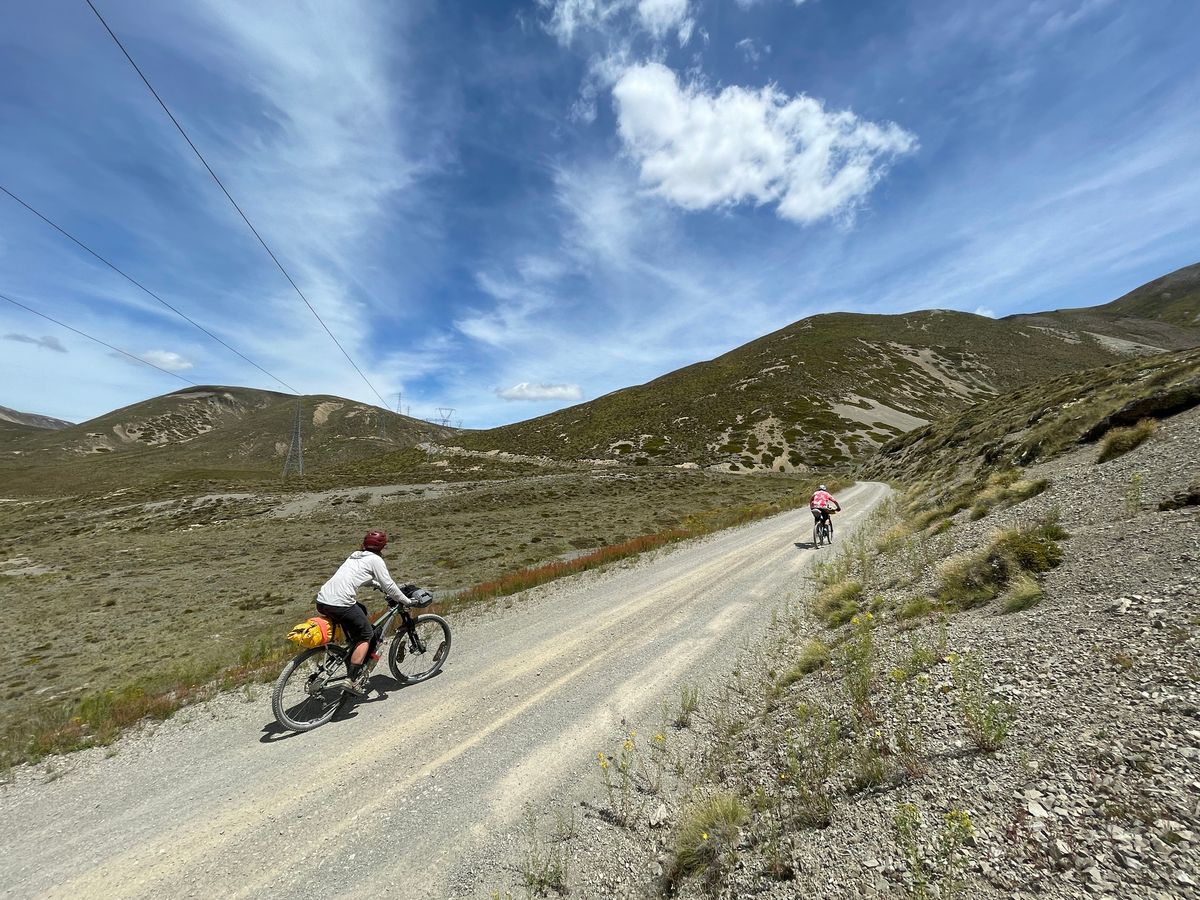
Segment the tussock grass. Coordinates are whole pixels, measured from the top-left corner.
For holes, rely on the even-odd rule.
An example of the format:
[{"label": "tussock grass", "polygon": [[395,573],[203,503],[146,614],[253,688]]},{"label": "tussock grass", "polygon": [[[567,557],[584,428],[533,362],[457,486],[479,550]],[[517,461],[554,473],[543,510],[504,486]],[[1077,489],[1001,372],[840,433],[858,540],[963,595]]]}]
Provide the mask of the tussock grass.
[{"label": "tussock grass", "polygon": [[721,792],[693,804],[684,811],[674,841],[674,851],[665,874],[669,884],[675,884],[687,877],[703,875],[710,884],[715,884],[735,859],[739,827],[749,819],[749,810],[737,796],[728,792]]},{"label": "tussock grass", "polygon": [[788,687],[801,679],[805,676],[827,665],[830,659],[830,652],[828,646],[818,639],[811,639],[806,642],[799,655],[795,666],[783,676],[782,687]]},{"label": "tussock grass", "polygon": [[833,585],[816,595],[813,601],[813,612],[827,627],[836,628],[850,621],[859,611],[863,595],[863,584],[857,580],[848,580]]},{"label": "tussock grass", "polygon": [[1020,469],[1008,469],[992,474],[973,499],[970,515],[971,520],[979,520],[994,510],[1014,505],[1045,491],[1049,484],[1048,479],[1022,479]]},{"label": "tussock grass", "polygon": [[1023,574],[1013,579],[1002,598],[1002,608],[1004,613],[1013,613],[1031,608],[1039,603],[1044,595],[1040,584],[1031,576]]},{"label": "tussock grass", "polygon": [[565,576],[591,570],[609,563],[660,548],[680,541],[700,533],[689,529],[672,529],[652,534],[640,536],[620,543],[604,547],[569,560],[552,562],[511,572],[473,586],[454,597],[454,605],[499,597],[523,591],[549,582]]},{"label": "tussock grass", "polygon": [[1131,426],[1114,428],[1109,431],[1102,440],[1097,462],[1102,463],[1122,455],[1132,450],[1144,442],[1157,431],[1157,420],[1146,418]]},{"label": "tussock grass", "polygon": [[926,616],[933,612],[935,607],[932,601],[927,597],[921,596],[917,596],[904,603],[897,612],[897,616],[900,620],[905,621]]}]

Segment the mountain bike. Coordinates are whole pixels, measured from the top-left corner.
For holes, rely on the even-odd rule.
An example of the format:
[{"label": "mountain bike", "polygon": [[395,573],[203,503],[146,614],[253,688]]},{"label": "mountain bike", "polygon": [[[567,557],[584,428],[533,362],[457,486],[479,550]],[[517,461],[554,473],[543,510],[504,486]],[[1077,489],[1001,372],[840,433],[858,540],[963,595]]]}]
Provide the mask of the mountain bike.
[{"label": "mountain bike", "polygon": [[827,515],[817,520],[814,526],[814,532],[813,543],[814,547],[820,547],[823,542],[831,545],[833,540],[833,531],[832,514],[840,510],[826,509]]},{"label": "mountain bike", "polygon": [[[328,722],[351,698],[345,687],[349,683],[348,668],[353,646],[345,642],[345,634],[340,626],[335,629],[333,642],[301,652],[285,666],[275,683],[272,693],[272,708],[276,719],[283,728],[298,732],[308,731]],[[374,623],[366,664],[368,675],[385,651],[391,673],[402,685],[416,684],[437,675],[444,664],[451,647],[451,632],[448,624],[442,617],[432,614],[413,615],[409,609],[427,607],[434,599],[428,591],[404,587],[408,602],[388,601],[388,608]]]}]

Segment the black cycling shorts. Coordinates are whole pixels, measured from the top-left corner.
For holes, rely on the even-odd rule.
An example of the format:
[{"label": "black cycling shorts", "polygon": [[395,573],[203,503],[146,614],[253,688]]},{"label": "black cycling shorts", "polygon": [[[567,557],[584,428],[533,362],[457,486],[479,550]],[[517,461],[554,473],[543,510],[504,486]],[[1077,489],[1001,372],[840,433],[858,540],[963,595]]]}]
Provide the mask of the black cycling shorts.
[{"label": "black cycling shorts", "polygon": [[319,613],[342,626],[352,644],[371,641],[373,633],[373,628],[369,620],[365,604],[359,603],[349,606],[331,606],[317,602],[316,606]]}]

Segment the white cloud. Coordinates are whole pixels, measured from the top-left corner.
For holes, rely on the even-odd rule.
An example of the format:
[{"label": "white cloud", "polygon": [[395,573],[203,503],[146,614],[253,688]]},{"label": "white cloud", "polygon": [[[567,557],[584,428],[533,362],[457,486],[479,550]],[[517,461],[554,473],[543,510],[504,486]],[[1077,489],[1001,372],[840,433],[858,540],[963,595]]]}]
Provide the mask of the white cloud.
[{"label": "white cloud", "polygon": [[150,350],[141,354],[142,359],[154,365],[171,372],[181,372],[193,368],[193,363],[177,352],[162,350]]},{"label": "white cloud", "polygon": [[828,112],[820,101],[805,95],[787,96],[771,84],[756,91],[733,85],[713,95],[694,83],[681,87],[675,73],[658,62],[628,67],[612,88],[621,136],[628,153],[639,163],[642,182],[657,194],[685,209],[697,210],[749,202],[756,204],[776,203],[779,217],[804,223],[852,211],[881,179],[892,158],[914,151],[917,138],[893,123],[878,124],[860,119],[850,111]]},{"label": "white cloud", "polygon": [[764,45],[761,50],[752,38],[744,38],[735,44],[736,48],[742,51],[747,61],[753,63],[758,63],[764,55],[769,55],[771,51],[771,45]]},{"label": "white cloud", "polygon": [[496,395],[507,401],[575,401],[582,399],[582,390],[578,385],[569,383],[553,384],[521,382],[511,387],[496,390]]},{"label": "white cloud", "polygon": [[570,45],[579,33],[590,30],[607,34],[611,37],[638,27],[658,42],[673,32],[677,35],[681,45],[688,44],[695,24],[690,12],[690,0],[538,0],[540,6],[552,11],[545,28],[563,44]]},{"label": "white cloud", "polygon": [[[642,24],[656,39],[660,39],[670,32],[674,31],[679,32],[689,20],[688,12],[689,0],[639,0],[637,11]],[[686,25],[689,36],[692,25]],[[681,44],[686,42],[681,33]]]},{"label": "white cloud", "polygon": [[995,319],[997,315],[994,309],[980,305],[974,310],[974,314],[976,315]]},{"label": "white cloud", "polygon": [[20,333],[10,333],[4,335],[4,339],[19,342],[31,344],[62,353],[67,353],[68,351],[58,338],[53,336],[44,336],[37,338]]}]

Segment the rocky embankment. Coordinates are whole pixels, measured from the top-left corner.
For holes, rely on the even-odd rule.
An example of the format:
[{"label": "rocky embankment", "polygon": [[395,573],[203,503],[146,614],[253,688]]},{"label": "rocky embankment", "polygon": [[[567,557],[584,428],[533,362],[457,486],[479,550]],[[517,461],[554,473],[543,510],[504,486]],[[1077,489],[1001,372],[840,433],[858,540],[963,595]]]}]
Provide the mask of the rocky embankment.
[{"label": "rocky embankment", "polygon": [[[907,533],[881,520],[877,540],[848,547],[841,574],[862,584],[860,618],[831,629],[811,611],[818,586],[798,586],[800,607],[781,616],[765,649],[731,677],[726,697],[705,702],[687,732],[696,756],[677,755],[679,776],[657,796],[635,777],[645,802],[627,823],[601,815],[574,864],[574,885],[581,896],[676,893],[685,897],[1029,897],[1200,898],[1200,509],[1193,500],[1200,460],[1200,409],[1164,420],[1146,443],[1102,465],[1091,445],[1023,472],[1026,480],[1047,479],[1043,492],[972,521],[970,508],[955,514],[952,526]],[[995,542],[997,532],[1050,517],[1064,528],[1061,562],[995,599],[944,614],[927,598],[938,598],[947,563]],[[999,746],[982,748],[975,734],[982,729]]]}]

